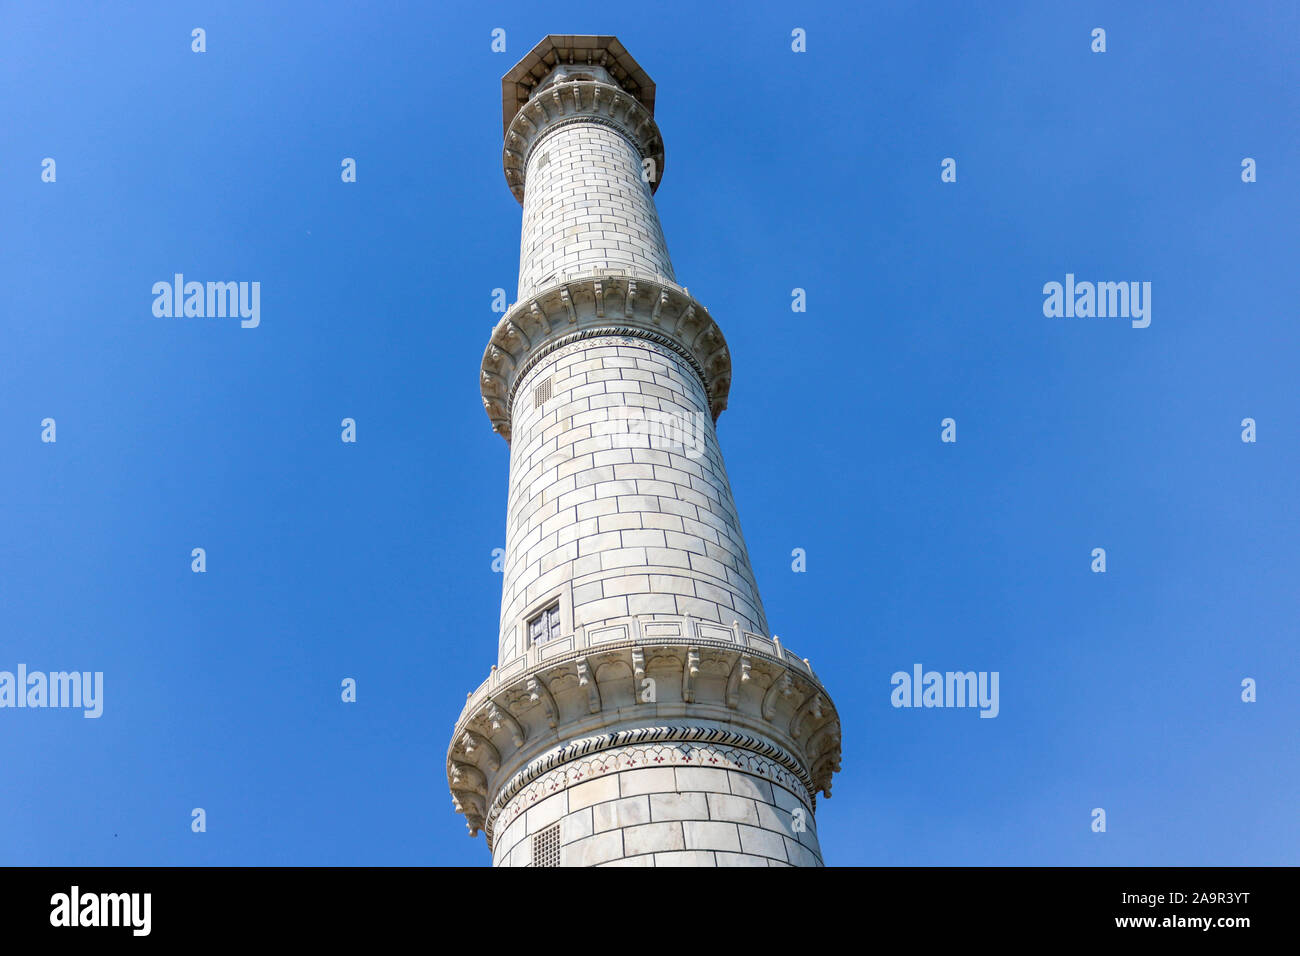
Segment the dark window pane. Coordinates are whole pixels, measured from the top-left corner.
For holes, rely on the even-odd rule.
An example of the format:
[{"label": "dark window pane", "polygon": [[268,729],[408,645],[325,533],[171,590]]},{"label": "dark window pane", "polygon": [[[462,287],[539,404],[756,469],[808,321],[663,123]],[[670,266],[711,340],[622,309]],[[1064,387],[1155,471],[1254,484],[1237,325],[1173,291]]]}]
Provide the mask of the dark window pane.
[{"label": "dark window pane", "polygon": [[542,643],[560,636],[560,624],[558,603],[546,609],[528,622],[528,629],[530,641],[535,644]]}]

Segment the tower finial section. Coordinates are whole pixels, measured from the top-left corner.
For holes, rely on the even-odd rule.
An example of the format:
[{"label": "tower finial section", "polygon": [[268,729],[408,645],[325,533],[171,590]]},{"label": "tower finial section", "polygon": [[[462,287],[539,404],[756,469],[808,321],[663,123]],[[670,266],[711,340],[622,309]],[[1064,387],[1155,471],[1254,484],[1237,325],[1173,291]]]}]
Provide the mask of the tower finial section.
[{"label": "tower finial section", "polygon": [[527,165],[532,148],[552,129],[565,123],[585,119],[615,126],[636,145],[652,174],[648,180],[652,192],[658,188],[664,165],[664,145],[654,120],[655,84],[614,36],[578,35],[551,35],[542,40],[502,78],[504,152],[503,159],[507,182],[517,199],[522,203]]}]

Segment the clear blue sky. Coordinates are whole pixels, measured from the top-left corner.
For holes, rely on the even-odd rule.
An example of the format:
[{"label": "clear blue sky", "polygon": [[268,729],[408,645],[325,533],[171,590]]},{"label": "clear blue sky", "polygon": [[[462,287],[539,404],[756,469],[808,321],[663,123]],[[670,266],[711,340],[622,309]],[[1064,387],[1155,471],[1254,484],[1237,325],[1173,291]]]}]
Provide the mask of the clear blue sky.
[{"label": "clear blue sky", "polygon": [[[508,449],[483,415],[476,380],[496,286],[515,292],[520,212],[501,174],[500,76],[546,33],[615,33],[654,79],[668,162],[657,201],[677,275],[720,321],[734,354],[735,384],[718,430],[769,619],[785,643],[810,659],[832,691],[844,724],[843,770],[818,817],[829,864],[1294,864],[1300,861],[1300,600],[1296,276],[1300,18],[1294,3],[844,4],[840,10],[799,4],[81,4],[5,3],[0,61],[0,669],[104,671],[104,714],[0,709],[0,864],[487,864],[488,853],[451,810],[442,760],[463,699],[494,663],[500,587],[490,550],[503,544]],[[889,676],[914,665],[1000,672],[1001,714],[891,708]],[[153,317],[151,286],[179,271],[191,279],[260,281],[262,323]],[[1065,277],[1152,282],[1152,324],[1044,317],[1042,288]],[[957,419],[958,443],[940,443],[940,419]],[[358,183],[340,182],[342,157],[358,160]],[[191,808],[207,810],[208,833],[190,833]],[[1089,572],[1092,548],[1107,549],[1107,574]],[[1090,832],[1092,807],[1107,809],[1108,833]],[[940,183],[942,158],[957,159],[958,183]],[[357,704],[339,701],[344,676],[358,680]],[[191,548],[207,549],[207,573],[190,572]],[[358,421],[356,445],[339,441],[344,416]],[[207,53],[191,53],[191,28],[207,29]],[[791,313],[792,288],[807,289],[808,313]],[[1258,443],[1239,440],[1244,416],[1258,421]],[[792,28],[807,30],[808,53],[790,52]],[[1239,700],[1244,677],[1258,680],[1258,703]],[[1107,29],[1107,53],[1090,52],[1092,28]],[[1258,182],[1241,182],[1241,158],[1257,160]],[[494,27],[507,30],[507,53],[489,51]],[[57,420],[57,443],[40,442],[43,418]],[[807,549],[807,573],[791,572],[793,548]],[[43,158],[56,159],[57,182],[41,182]]]}]

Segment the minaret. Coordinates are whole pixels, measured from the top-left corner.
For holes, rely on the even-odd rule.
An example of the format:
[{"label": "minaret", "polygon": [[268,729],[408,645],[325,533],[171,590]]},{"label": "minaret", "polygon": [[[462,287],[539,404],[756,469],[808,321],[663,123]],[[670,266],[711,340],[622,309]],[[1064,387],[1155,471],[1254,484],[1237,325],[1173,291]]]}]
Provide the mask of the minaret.
[{"label": "minaret", "polygon": [[829,695],[811,667],[769,632],[714,428],[728,395],[732,363],[724,338],[708,309],[677,282],[653,200],[664,170],[664,145],[654,118],[655,84],[613,36],[548,36],[502,78],[506,183],[524,206],[518,296],[491,335],[480,372],[483,403],[495,431],[510,444],[510,469],[498,663],[465,703],[446,758],[453,801],[474,835],[483,829],[497,866],[620,865],[822,865],[814,811],[818,791],[828,796],[840,759],[840,722]]}]

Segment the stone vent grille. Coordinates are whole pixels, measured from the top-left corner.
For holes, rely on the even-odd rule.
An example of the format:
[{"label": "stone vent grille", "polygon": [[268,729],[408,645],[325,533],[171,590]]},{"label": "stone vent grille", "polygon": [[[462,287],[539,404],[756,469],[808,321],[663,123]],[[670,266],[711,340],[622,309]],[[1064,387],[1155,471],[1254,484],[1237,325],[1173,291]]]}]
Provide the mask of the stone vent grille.
[{"label": "stone vent grille", "polygon": [[534,867],[560,867],[560,825],[557,823],[533,835],[532,854]]},{"label": "stone vent grille", "polygon": [[553,378],[549,376],[535,387],[533,396],[534,400],[534,408],[540,408],[548,400],[552,397]]}]

